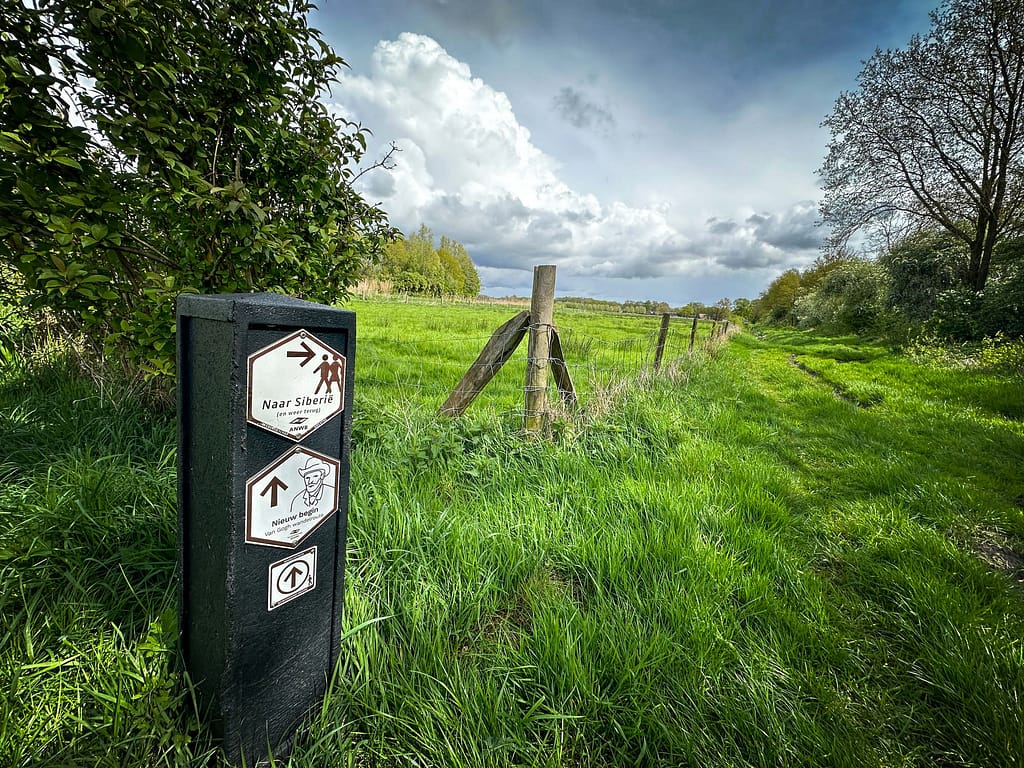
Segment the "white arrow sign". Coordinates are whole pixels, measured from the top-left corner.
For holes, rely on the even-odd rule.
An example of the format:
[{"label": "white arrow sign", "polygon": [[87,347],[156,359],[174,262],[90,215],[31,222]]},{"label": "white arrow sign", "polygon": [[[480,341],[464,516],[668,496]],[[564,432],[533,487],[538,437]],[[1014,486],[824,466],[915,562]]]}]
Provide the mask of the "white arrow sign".
[{"label": "white arrow sign", "polygon": [[346,360],[343,355],[305,330],[300,330],[248,356],[248,385],[247,422],[297,441],[321,426],[344,409]]}]

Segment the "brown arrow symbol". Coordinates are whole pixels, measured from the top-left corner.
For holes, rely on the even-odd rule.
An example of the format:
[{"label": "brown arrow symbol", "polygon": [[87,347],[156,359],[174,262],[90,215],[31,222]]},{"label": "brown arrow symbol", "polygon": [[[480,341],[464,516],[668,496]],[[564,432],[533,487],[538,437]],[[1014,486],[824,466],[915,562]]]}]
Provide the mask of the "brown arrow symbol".
[{"label": "brown arrow symbol", "polygon": [[301,568],[297,565],[294,565],[290,571],[284,575],[285,580],[290,578],[291,582],[287,591],[291,592],[295,590],[299,579],[305,577],[307,569]]},{"label": "brown arrow symbol", "polygon": [[304,351],[292,350],[287,352],[287,357],[292,358],[304,358],[299,367],[304,367],[315,355],[314,351],[304,342],[299,342]]},{"label": "brown arrow symbol", "polygon": [[277,477],[275,475],[260,494],[261,497],[266,495],[268,491],[271,493],[271,507],[276,507],[278,504],[278,490],[287,490],[288,486]]}]

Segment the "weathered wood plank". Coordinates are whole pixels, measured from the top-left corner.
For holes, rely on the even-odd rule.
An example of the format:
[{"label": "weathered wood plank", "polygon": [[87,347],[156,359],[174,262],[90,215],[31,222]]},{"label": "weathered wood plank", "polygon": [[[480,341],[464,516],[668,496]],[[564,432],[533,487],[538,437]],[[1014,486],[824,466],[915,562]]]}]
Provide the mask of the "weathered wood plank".
[{"label": "weathered wood plank", "polygon": [[668,333],[671,315],[668,313],[663,313],[656,346],[654,362],[653,366],[656,373],[659,369],[662,361]]},{"label": "weathered wood plank", "polygon": [[523,339],[530,324],[530,311],[522,311],[497,329],[469,369],[457,385],[439,410],[440,415],[459,416],[466,410],[479,393],[509,359]]},{"label": "weathered wood plank", "polygon": [[547,413],[546,399],[547,375],[550,357],[550,343],[552,326],[556,268],[553,264],[535,266],[530,313],[531,319],[525,385],[525,404],[524,427],[528,435],[539,436],[544,429]]},{"label": "weathered wood plank", "polygon": [[553,328],[551,336],[551,347],[550,352],[552,372],[564,406],[568,408],[575,408],[578,403],[578,398],[565,360],[557,330]]}]

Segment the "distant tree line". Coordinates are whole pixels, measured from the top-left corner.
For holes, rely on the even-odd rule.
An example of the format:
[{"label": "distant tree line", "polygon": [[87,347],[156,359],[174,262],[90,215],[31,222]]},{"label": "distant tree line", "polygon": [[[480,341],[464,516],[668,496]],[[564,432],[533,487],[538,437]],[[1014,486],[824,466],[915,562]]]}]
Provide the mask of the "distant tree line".
[{"label": "distant tree line", "polygon": [[673,311],[667,302],[648,300],[643,301],[629,300],[623,302],[585,297],[560,297],[555,300],[557,306],[567,309],[574,309],[586,311],[602,311],[616,313],[639,314],[661,314]]},{"label": "distant tree line", "polygon": [[828,331],[903,337],[922,332],[951,340],[976,340],[998,334],[1018,338],[1024,335],[1024,238],[1004,239],[994,250],[985,289],[977,291],[970,285],[971,255],[968,246],[946,231],[927,229],[905,236],[871,260],[842,250],[820,257],[807,271],[789,270],[775,279],[749,307],[749,320],[817,328]]},{"label": "distant tree line", "polygon": [[384,248],[379,260],[367,266],[363,276],[391,284],[391,290],[396,292],[437,296],[452,295],[475,297],[479,294],[481,285],[478,273],[465,247],[453,239],[442,235],[437,245],[434,233],[424,224],[417,232],[389,243]]},{"label": "distant tree line", "polygon": [[[695,317],[700,316],[718,320],[730,319],[739,313],[733,311],[733,303],[726,297],[710,306],[699,302],[693,302],[677,307],[671,307],[667,302],[648,300],[629,300],[621,302],[584,297],[560,297],[555,300],[556,305],[563,308],[590,311],[603,311],[616,313],[658,315],[667,313],[687,317]],[[736,303],[737,308],[749,305],[749,300],[739,299]]]}]

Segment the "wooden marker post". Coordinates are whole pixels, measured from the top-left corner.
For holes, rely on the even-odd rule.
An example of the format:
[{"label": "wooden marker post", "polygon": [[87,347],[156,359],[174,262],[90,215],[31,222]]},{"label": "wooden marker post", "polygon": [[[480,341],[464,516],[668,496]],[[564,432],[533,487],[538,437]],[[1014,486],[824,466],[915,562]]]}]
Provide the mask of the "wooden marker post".
[{"label": "wooden marker post", "polygon": [[654,371],[657,372],[659,370],[663,356],[668,333],[671,315],[665,312],[662,316],[658,339],[656,345],[654,364]]},{"label": "wooden marker post", "polygon": [[547,376],[550,358],[551,331],[553,320],[553,310],[556,267],[552,265],[535,266],[531,301],[530,322],[525,389],[525,409],[524,428],[529,435],[538,435],[543,431],[546,413],[546,398]]},{"label": "wooden marker post", "polygon": [[688,351],[692,353],[694,348],[694,345],[698,327],[698,318],[694,316],[693,320],[690,337]]},{"label": "wooden marker post", "polygon": [[179,447],[178,458],[180,633],[182,656],[204,712],[230,763],[253,766],[291,751],[295,730],[321,702],[338,658],[343,596],[355,338],[355,313],[276,295],[238,294],[213,296],[183,295],[177,301]]}]

